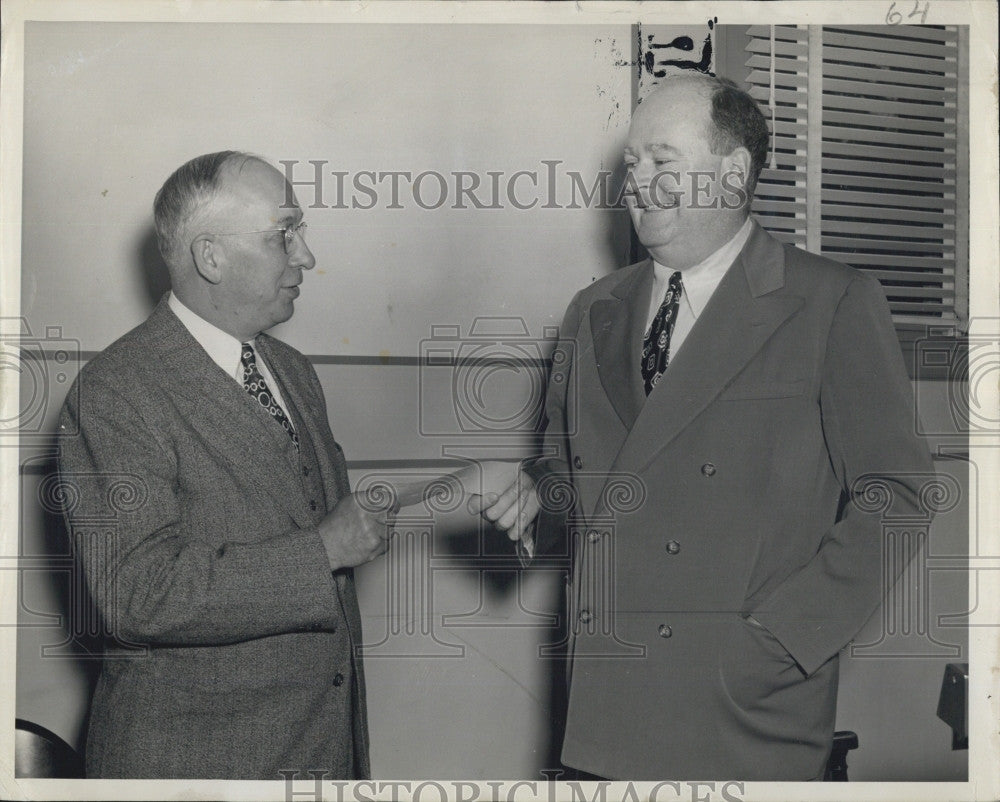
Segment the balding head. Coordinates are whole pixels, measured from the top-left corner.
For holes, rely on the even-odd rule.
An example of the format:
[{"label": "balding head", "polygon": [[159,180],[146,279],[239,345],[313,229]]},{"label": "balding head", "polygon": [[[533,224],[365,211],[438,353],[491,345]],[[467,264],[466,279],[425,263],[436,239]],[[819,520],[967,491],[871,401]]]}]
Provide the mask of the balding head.
[{"label": "balding head", "polygon": [[711,153],[718,155],[729,155],[738,147],[745,147],[751,158],[751,170],[744,187],[749,198],[753,197],[757,181],[767,158],[769,135],[765,118],[756,101],[730,79],[692,72],[671,77],[649,94],[636,110],[637,115],[649,112],[675,114],[680,107],[701,122]]},{"label": "balding head", "polygon": [[257,156],[239,151],[223,151],[195,157],[174,171],[159,190],[154,201],[154,220],[159,250],[170,270],[174,283],[194,265],[190,252],[190,243],[210,216],[211,205],[219,199],[226,175],[239,170],[248,162],[267,164]]},{"label": "balding head", "polygon": [[305,242],[303,215],[285,175],[261,158],[243,152],[225,151],[196,157],[175,171],[157,194],[154,205],[156,228],[161,252],[170,270],[172,295],[205,320],[244,342],[292,316],[304,271],[312,268],[316,261]]}]

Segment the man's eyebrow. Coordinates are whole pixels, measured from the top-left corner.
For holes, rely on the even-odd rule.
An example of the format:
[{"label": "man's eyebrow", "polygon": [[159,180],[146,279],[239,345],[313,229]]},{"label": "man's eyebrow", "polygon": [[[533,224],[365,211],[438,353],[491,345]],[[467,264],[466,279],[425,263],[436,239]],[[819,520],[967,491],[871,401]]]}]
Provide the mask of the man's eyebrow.
[{"label": "man's eyebrow", "polygon": [[635,156],[638,150],[647,150],[656,154],[668,153],[672,155],[676,155],[680,152],[677,148],[665,143],[655,143],[645,147],[635,148],[628,146],[624,148],[623,152],[625,156]]},{"label": "man's eyebrow", "polygon": [[294,224],[304,216],[300,209],[296,207],[294,210],[289,212],[283,216],[275,219],[275,224]]}]

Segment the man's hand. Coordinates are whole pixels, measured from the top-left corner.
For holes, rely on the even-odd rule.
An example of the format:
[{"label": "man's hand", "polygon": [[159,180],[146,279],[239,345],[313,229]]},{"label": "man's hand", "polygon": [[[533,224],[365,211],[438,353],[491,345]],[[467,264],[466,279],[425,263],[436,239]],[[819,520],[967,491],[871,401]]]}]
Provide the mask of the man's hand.
[{"label": "man's hand", "polygon": [[365,497],[363,504],[357,494],[353,493],[340,499],[334,509],[320,522],[318,529],[329,558],[331,570],[357,566],[370,561],[386,551],[395,515],[398,510],[398,503],[387,503],[385,507],[373,509],[370,497]]},{"label": "man's hand", "polygon": [[540,505],[532,478],[522,471],[518,471],[513,482],[500,494],[492,493],[472,496],[468,506],[470,512],[481,514],[498,528],[505,531],[512,541],[523,540],[540,509]]}]

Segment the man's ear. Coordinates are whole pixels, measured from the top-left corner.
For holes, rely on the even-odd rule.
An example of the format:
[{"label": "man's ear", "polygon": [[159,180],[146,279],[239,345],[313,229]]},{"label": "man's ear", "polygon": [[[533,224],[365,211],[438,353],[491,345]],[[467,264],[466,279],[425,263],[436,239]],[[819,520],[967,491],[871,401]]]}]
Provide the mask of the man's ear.
[{"label": "man's ear", "polygon": [[216,243],[209,234],[201,234],[191,242],[191,255],[198,273],[207,281],[212,284],[218,284],[222,278],[222,271],[219,262],[220,253]]},{"label": "man's ear", "polygon": [[749,152],[745,147],[739,146],[724,159],[723,166],[724,173],[734,173],[738,177],[735,181],[731,180],[730,185],[737,184],[741,187],[745,187],[749,181],[752,174],[752,158]]}]

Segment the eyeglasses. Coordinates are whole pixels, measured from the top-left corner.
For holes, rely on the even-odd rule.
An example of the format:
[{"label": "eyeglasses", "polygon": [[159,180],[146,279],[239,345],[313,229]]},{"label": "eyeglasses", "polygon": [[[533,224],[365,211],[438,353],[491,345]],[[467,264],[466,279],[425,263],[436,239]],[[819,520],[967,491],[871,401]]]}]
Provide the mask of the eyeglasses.
[{"label": "eyeglasses", "polygon": [[307,224],[304,220],[294,224],[290,224],[280,228],[269,229],[241,232],[216,233],[211,236],[238,236],[262,233],[282,233],[282,239],[284,251],[286,255],[291,253],[294,248],[296,234],[300,237],[304,244],[304,235]]}]

